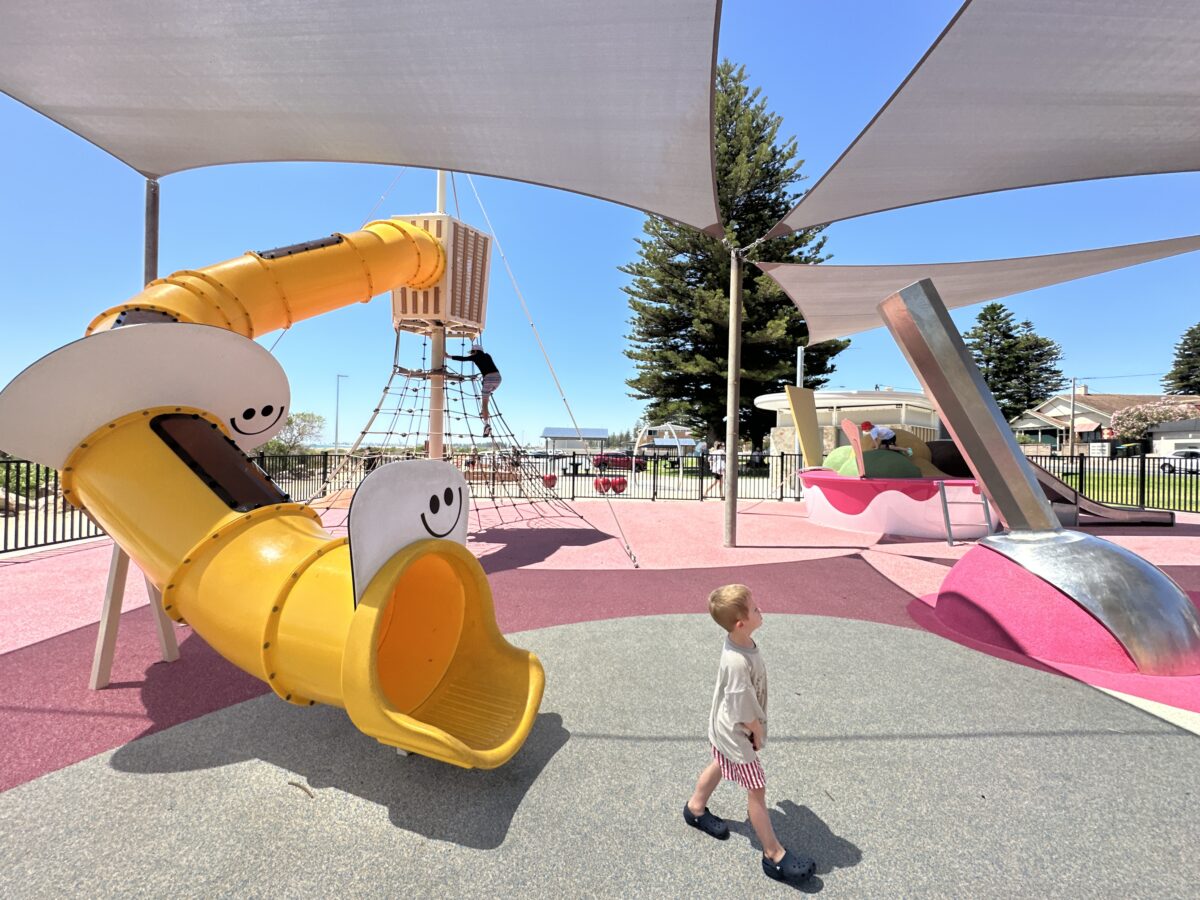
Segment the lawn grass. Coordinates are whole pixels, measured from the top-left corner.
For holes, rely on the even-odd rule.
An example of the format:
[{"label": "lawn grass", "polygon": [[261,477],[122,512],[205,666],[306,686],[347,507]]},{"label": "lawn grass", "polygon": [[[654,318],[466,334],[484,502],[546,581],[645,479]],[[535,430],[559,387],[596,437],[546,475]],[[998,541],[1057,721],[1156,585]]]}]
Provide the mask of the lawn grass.
[{"label": "lawn grass", "polygon": [[[1097,472],[1090,467],[1085,469],[1082,494],[1088,498],[1105,504],[1193,512],[1200,512],[1200,476],[1180,473],[1170,474],[1159,474],[1156,467],[1152,470],[1148,466],[1143,494],[1136,470],[1129,473]],[[1078,477],[1075,469],[1064,467],[1055,474],[1072,487],[1077,487]]]}]

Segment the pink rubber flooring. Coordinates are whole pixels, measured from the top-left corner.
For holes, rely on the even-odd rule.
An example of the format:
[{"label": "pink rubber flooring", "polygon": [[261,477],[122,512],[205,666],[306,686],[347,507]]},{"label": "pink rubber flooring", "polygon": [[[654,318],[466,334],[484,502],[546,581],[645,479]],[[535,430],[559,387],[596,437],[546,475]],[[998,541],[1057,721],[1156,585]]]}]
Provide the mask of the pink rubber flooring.
[{"label": "pink rubber flooring", "polygon": [[[468,543],[490,576],[500,627],[507,632],[617,617],[703,611],[708,591],[732,580],[750,584],[767,613],[798,613],[859,619],[943,633],[917,598],[936,593],[949,569],[971,546],[836,531],[809,524],[799,503],[745,503],[739,511],[739,548],[722,548],[723,510],[721,503],[591,502],[574,504],[581,517],[529,518],[510,508],[480,511]],[[86,689],[112,544],[101,541],[0,559],[0,683],[5,685],[0,722],[10,752],[0,755],[0,791],[137,738],[267,692],[265,685],[223,660],[187,629],[180,629],[181,660],[162,664],[140,574],[131,566],[111,687],[98,693]],[[1130,547],[1161,566],[1188,590],[1200,590],[1200,516],[1176,528],[1094,532]],[[623,548],[627,539],[641,566],[636,570]],[[345,515],[334,511],[325,520],[336,527]],[[969,636],[943,634],[973,647]]]}]

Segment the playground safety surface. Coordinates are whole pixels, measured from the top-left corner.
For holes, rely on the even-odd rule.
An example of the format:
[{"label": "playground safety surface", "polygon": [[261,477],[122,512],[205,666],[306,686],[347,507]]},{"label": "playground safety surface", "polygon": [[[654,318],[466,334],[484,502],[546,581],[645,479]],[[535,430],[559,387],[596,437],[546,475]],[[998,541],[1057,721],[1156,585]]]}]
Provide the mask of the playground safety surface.
[{"label": "playground safety surface", "polygon": [[[995,658],[924,630],[909,612],[968,547],[829,531],[808,524],[797,504],[743,504],[737,549],[721,549],[721,505],[623,502],[616,511],[643,568],[633,570],[604,503],[575,504],[586,520],[521,518],[511,510],[484,511],[470,543],[490,574],[501,629],[542,658],[548,675],[545,700],[529,741],[509,765],[491,772],[465,771],[392,751],[355,730],[341,709],[285,705],[181,628],[181,660],[162,664],[139,577],[131,579],[111,688],[97,693],[85,689],[110,548],[105,542],[0,559],[0,723],[6,750],[0,761],[0,886],[5,896],[269,895],[678,896],[791,890],[763,877],[740,790],[722,785],[709,806],[731,821],[732,839],[717,843],[682,823],[681,809],[707,756],[705,727],[721,633],[703,611],[706,592],[731,580],[750,584],[768,616],[760,640],[771,674],[771,740],[764,754],[774,825],[785,844],[817,859],[817,875],[802,890],[836,896],[1193,896],[1200,869],[1191,845],[1200,829],[1200,739],[1188,730],[1054,671]],[[1200,518],[1170,529],[1095,529],[1156,562],[1188,591],[1200,591]],[[1180,712],[1173,717],[1192,728],[1197,716]]]}]

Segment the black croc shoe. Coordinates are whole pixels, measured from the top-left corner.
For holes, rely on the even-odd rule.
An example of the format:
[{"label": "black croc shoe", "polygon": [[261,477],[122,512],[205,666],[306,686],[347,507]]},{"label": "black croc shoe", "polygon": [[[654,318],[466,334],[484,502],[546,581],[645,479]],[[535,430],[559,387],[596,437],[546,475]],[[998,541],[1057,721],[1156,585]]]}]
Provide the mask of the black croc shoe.
[{"label": "black croc shoe", "polygon": [[815,868],[815,863],[812,859],[794,854],[785,849],[785,853],[777,863],[772,861],[764,854],[762,858],[762,867],[765,874],[774,880],[795,884],[802,883],[813,875]]},{"label": "black croc shoe", "polygon": [[726,840],[729,835],[728,825],[724,820],[712,814],[706,807],[701,815],[694,815],[685,803],[683,816],[686,823],[719,840]]}]

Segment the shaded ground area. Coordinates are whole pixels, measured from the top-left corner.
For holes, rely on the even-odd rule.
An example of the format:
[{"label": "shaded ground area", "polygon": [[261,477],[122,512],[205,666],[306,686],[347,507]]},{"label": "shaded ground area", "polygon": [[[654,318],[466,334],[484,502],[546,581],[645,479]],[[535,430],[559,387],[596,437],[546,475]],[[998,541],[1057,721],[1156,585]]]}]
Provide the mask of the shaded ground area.
[{"label": "shaded ground area", "polygon": [[[791,895],[762,875],[738,788],[720,786],[710,805],[734,824],[731,840],[720,844],[683,825],[679,811],[707,754],[704,729],[720,635],[706,616],[628,618],[543,629],[513,637],[541,655],[549,675],[542,714],[527,747],[501,771],[471,772],[396,754],[354,730],[339,709],[290,707],[273,697],[254,698],[0,794],[0,862],[13,896],[123,896],[156,893],[271,895],[603,896]],[[1191,896],[1200,868],[1191,847],[1200,824],[1200,742],[1191,736],[1076,682],[995,660],[919,631],[824,617],[771,616],[760,634],[771,672],[771,741],[764,754],[774,823],[784,842],[816,857],[818,875],[806,890],[830,896]]]}]

